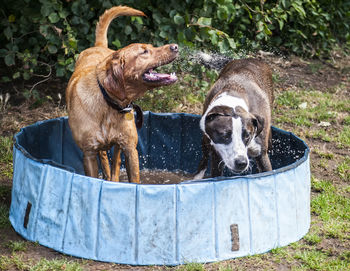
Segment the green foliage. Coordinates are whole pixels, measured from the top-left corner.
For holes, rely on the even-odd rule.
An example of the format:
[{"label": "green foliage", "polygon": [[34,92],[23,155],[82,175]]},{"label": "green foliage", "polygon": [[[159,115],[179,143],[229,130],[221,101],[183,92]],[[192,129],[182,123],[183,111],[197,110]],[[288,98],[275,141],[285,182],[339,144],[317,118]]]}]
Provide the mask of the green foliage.
[{"label": "green foliage", "polygon": [[70,271],[79,271],[83,270],[79,263],[71,261],[68,261],[64,259],[57,259],[51,260],[41,259],[40,261],[33,266],[30,270],[35,271],[59,271],[63,270]]},{"label": "green foliage", "polygon": [[12,253],[16,252],[25,251],[27,250],[27,242],[25,241],[9,241],[6,245],[12,252]]},{"label": "green foliage", "polygon": [[10,137],[0,137],[0,167],[2,170],[2,174],[7,177],[10,178],[12,177],[12,145],[13,147],[12,138]]},{"label": "green foliage", "polygon": [[205,271],[205,268],[203,264],[197,263],[188,263],[188,264],[181,266],[180,267],[178,270],[183,271]]},{"label": "green foliage", "polygon": [[11,137],[0,137],[0,162],[2,162],[7,163],[12,161],[12,150],[13,142]]},{"label": "green foliage", "polygon": [[70,271],[79,271],[84,270],[78,262],[70,261],[63,259],[56,259],[48,260],[44,258],[36,261],[32,259],[28,261],[28,260],[24,259],[21,255],[14,253],[10,256],[0,256],[0,270],[19,270],[42,271],[59,271],[63,270]]},{"label": "green foliage", "polygon": [[350,128],[349,126],[345,126],[343,130],[339,133],[339,141],[338,146],[341,147],[349,147],[350,145]]},{"label": "green foliage", "polygon": [[37,75],[50,74],[52,69],[58,76],[69,76],[73,70],[76,58],[80,51],[93,45],[95,27],[98,17],[104,10],[116,5],[127,5],[144,11],[148,18],[122,17],[112,24],[108,35],[110,47],[116,49],[133,42],[145,42],[160,45],[165,43],[176,42],[184,46],[205,48],[225,53],[241,50],[255,50],[265,48],[278,51],[284,51],[300,55],[315,56],[327,55],[336,45],[342,44],[350,48],[350,2],[338,0],[276,0],[272,1],[250,0],[231,1],[225,0],[188,0],[184,1],[118,0],[76,0],[72,1],[56,0],[3,0],[0,8],[1,42],[0,56],[10,69],[8,74],[2,76],[2,81],[21,79],[27,80]]},{"label": "green foliage", "polygon": [[330,258],[327,252],[321,251],[317,249],[312,249],[310,250],[305,250],[296,252],[294,256],[295,259],[301,261],[301,266],[293,269],[294,270],[320,270],[324,271],[343,270],[347,270],[349,266],[347,261],[343,260],[343,256],[341,257],[334,257]]},{"label": "green foliage", "polygon": [[0,202],[0,229],[3,228],[9,227],[11,225],[9,219],[8,220],[9,214],[9,208],[7,206]]},{"label": "green foliage", "polygon": [[[4,186],[0,185],[0,229],[5,228],[10,226],[9,215],[9,205],[10,199],[9,199],[11,192],[11,187],[7,186]],[[1,239],[1,234],[0,237]]]},{"label": "green foliage", "polygon": [[322,239],[318,234],[314,234],[308,233],[309,234],[305,235],[304,239],[307,243],[311,245],[315,245],[321,242],[322,240]]},{"label": "green foliage", "polygon": [[350,180],[350,158],[348,157],[346,157],[344,161],[337,166],[336,170],[339,176],[345,181],[349,182]]},{"label": "green foliage", "polygon": [[1,271],[16,270],[30,270],[30,266],[24,261],[22,256],[15,254],[11,256],[0,256],[0,269]]},{"label": "green foliage", "polygon": [[320,217],[322,221],[327,222],[334,220],[341,219],[345,221],[350,221],[350,199],[338,193],[333,185],[328,181],[320,181],[316,179],[312,184],[315,189],[318,189],[322,192],[311,200],[311,209],[313,213]]}]

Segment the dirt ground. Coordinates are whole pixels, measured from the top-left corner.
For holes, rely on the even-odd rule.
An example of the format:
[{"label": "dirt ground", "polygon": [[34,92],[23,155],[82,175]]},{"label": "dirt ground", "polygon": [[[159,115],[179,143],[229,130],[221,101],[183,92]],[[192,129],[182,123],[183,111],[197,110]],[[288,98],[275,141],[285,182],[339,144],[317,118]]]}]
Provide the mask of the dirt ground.
[{"label": "dirt ground", "polygon": [[[350,95],[350,82],[348,79],[350,72],[349,58],[344,59],[334,56],[334,61],[322,62],[318,60],[305,60],[295,57],[285,58],[273,56],[263,52],[259,55],[268,62],[274,69],[274,73],[278,75],[278,79],[275,84],[276,92],[280,93],[286,89],[300,88],[307,89],[314,89],[326,92],[340,84],[347,84],[347,93],[344,95]],[[64,90],[67,82],[57,79],[53,79],[38,86],[38,90],[50,98],[42,104],[38,106],[20,96],[18,90],[25,86],[10,83],[4,84],[0,84],[0,90],[3,94],[9,92],[11,96],[8,106],[0,112],[0,136],[13,136],[20,128],[28,125],[40,120],[44,120],[58,117],[66,115],[64,99]],[[339,178],[334,172],[337,162],[337,155],[327,168],[322,168],[318,166],[322,157],[313,151],[314,148],[323,149],[330,153],[336,153],[342,156],[349,156],[348,149],[338,149],[334,143],[327,143],[321,140],[309,138],[303,138],[311,149],[311,170],[313,175],[317,178],[330,180],[334,182],[341,182]],[[26,251],[20,253],[24,259],[38,260],[43,257],[50,259],[66,257],[70,260],[70,256],[65,256],[53,250],[31,242],[27,247]],[[161,270],[155,267],[135,267],[90,261],[84,261],[84,266],[90,270]],[[12,251],[4,245],[10,241],[19,241],[24,239],[16,234],[12,228],[0,229],[0,255],[10,255]],[[0,174],[0,185],[4,185],[8,186],[10,191],[12,180]],[[279,127],[286,130],[293,130],[297,127],[286,124],[278,124]],[[338,245],[328,239],[324,246],[331,248],[335,247]],[[10,202],[10,192],[8,195],[0,200],[9,204]],[[181,176],[165,176],[165,179],[174,178],[181,178]],[[197,110],[193,112],[188,111],[185,113],[202,113]],[[0,163],[0,170],[2,170],[2,166]],[[282,270],[285,268],[282,263]],[[28,82],[29,86],[33,82]],[[149,177],[154,179],[154,175]],[[341,129],[341,123],[338,128]],[[253,271],[255,267],[251,267]]]}]

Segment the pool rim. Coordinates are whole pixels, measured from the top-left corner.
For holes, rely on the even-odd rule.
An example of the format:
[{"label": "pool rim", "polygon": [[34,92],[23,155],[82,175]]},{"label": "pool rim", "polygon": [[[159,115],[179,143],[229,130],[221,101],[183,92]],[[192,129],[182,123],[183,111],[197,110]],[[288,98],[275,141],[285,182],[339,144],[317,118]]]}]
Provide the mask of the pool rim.
[{"label": "pool rim", "polygon": [[[224,176],[214,177],[216,178],[209,177],[201,179],[195,180],[193,179],[185,180],[177,184],[158,184],[136,183],[130,183],[126,182],[125,183],[139,185],[158,185],[162,186],[167,185],[190,184],[206,182],[217,181],[232,180],[240,178],[248,179],[252,179],[264,177],[281,173],[285,172],[297,167],[308,159],[310,153],[310,149],[303,139],[297,136],[293,133],[271,125],[271,129],[277,132],[288,136],[293,138],[301,143],[305,149],[304,150],[304,155],[294,162],[285,166],[266,172],[246,174],[247,175]],[[104,179],[95,178],[84,175],[77,173],[75,169],[70,166],[61,164],[54,161],[50,159],[45,159],[37,158],[30,154],[24,147],[19,144],[17,139],[24,131],[27,127],[31,127],[40,125],[44,123],[68,119],[67,115],[62,117],[39,121],[25,127],[21,128],[19,132],[14,135],[14,146],[20,151],[28,158],[39,163],[50,165],[67,171],[94,179],[98,179],[104,181],[108,181]],[[144,111],[144,113],[151,113],[156,114],[161,116],[164,115],[164,116],[177,114],[178,115],[184,115],[198,118],[202,117],[200,115],[184,113],[154,113],[150,111]],[[175,170],[160,169],[171,172],[177,172]],[[192,173],[193,177],[196,173]],[[124,183],[124,182],[116,182],[119,183]]]}]

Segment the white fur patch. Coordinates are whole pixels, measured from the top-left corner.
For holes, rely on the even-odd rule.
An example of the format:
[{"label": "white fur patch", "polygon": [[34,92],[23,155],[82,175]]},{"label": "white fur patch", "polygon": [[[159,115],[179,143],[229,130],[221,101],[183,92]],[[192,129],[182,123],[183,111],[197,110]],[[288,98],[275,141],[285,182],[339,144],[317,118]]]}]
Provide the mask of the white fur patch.
[{"label": "white fur patch", "polygon": [[232,118],[232,141],[228,144],[216,144],[212,142],[211,143],[218,152],[220,155],[223,161],[228,168],[232,170],[235,170],[235,160],[239,157],[244,157],[248,160],[247,152],[247,148],[243,142],[242,139],[241,135],[242,131],[242,123],[241,118]]},{"label": "white fur patch", "polygon": [[[240,156],[245,157],[248,161],[247,151],[247,147],[242,140],[242,122],[241,118],[232,118],[232,139],[231,143],[227,145],[223,144],[216,144],[211,140],[211,145],[217,150],[226,166],[232,170],[235,170],[235,159]],[[200,121],[200,127],[203,132],[207,135],[205,128],[205,119],[207,115],[214,107],[219,106],[227,106],[233,108],[240,106],[247,111],[249,111],[248,107],[245,101],[241,98],[231,96],[226,93],[222,93],[209,105],[206,111],[203,115]],[[199,172],[196,176],[200,177]]]},{"label": "white fur patch", "polygon": [[205,175],[206,169],[203,169],[203,170],[196,174],[193,179],[196,180],[203,179],[204,175]]}]

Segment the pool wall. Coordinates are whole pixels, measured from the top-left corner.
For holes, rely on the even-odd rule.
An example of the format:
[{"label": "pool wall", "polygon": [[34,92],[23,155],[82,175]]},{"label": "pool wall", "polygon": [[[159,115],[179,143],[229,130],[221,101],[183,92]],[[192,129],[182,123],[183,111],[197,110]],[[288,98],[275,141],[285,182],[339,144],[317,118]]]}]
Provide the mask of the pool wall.
[{"label": "pool wall", "polygon": [[[16,137],[16,143],[14,147],[14,172],[10,220],[15,230],[27,240],[33,241],[68,255],[102,261],[136,265],[174,265],[192,262],[209,262],[262,253],[298,240],[306,234],[310,225],[310,179],[309,152],[306,145],[292,134],[275,128],[275,134],[303,150],[303,154],[293,162],[268,173],[210,179],[173,185],[155,185],[124,183],[113,183],[81,175],[81,153],[72,140],[66,117],[43,122],[24,128]],[[198,126],[199,117],[187,114],[157,114],[145,112],[146,124],[140,132],[139,148],[141,168],[158,168],[170,170],[179,169],[191,172],[196,169],[200,156],[200,133]],[[177,127],[168,119],[186,126],[174,132]]]}]

